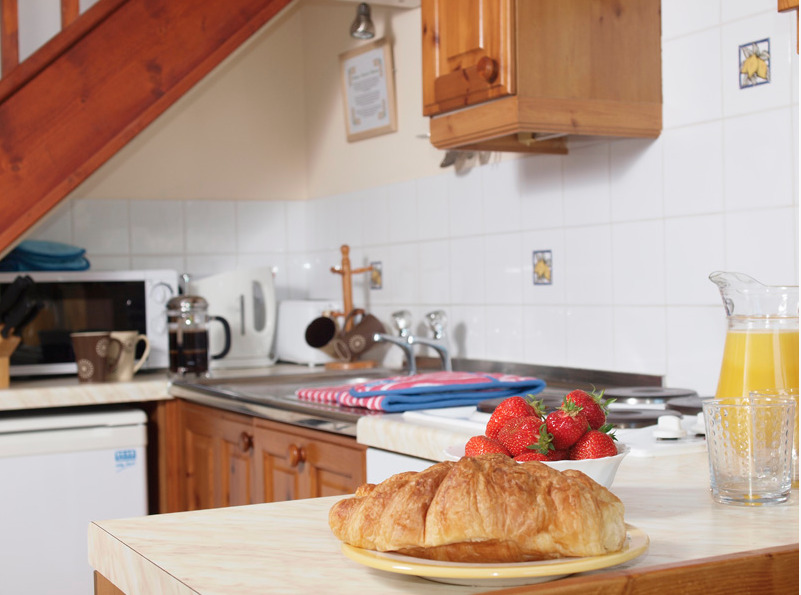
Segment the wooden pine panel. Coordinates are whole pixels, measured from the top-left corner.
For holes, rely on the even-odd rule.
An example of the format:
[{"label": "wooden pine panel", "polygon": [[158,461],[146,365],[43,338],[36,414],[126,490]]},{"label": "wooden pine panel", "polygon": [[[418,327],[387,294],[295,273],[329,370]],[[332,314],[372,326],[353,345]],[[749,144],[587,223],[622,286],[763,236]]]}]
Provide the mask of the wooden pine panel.
[{"label": "wooden pine panel", "polygon": [[0,103],[0,188],[0,252],[8,247],[51,208],[164,111],[291,0],[127,0],[86,35],[68,47],[43,70]]},{"label": "wooden pine panel", "polygon": [[18,0],[0,0],[0,76],[7,76],[10,72],[16,68],[19,63],[18,22]]},{"label": "wooden pine panel", "polygon": [[79,0],[61,0],[61,25],[63,29],[72,24],[78,17],[80,13],[80,9]]}]

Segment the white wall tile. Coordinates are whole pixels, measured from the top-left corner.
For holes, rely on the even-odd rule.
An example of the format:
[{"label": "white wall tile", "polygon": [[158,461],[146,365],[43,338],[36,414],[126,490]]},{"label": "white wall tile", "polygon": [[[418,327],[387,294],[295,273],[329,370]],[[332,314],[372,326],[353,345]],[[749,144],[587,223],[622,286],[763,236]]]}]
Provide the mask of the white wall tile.
[{"label": "white wall tile", "polygon": [[720,21],[721,0],[664,0],[661,4],[662,26],[662,36],[665,40],[710,28],[718,26]]},{"label": "white wall tile", "polygon": [[324,246],[340,249],[343,244],[351,247],[363,245],[363,238],[365,227],[362,208],[362,194],[358,192],[352,192],[341,195],[327,204],[326,209],[327,222],[322,221],[318,222],[325,228],[322,234],[324,238]]},{"label": "white wall tile", "polygon": [[521,211],[518,166],[520,160],[507,160],[496,163],[490,163],[480,168],[482,173],[483,195],[484,230],[489,233],[521,230]]},{"label": "white wall tile", "polygon": [[224,253],[233,255],[236,250],[236,203],[218,200],[200,201],[191,200],[186,202],[184,211],[186,220],[186,245],[187,253],[193,255],[220,255]]},{"label": "white wall tile", "polygon": [[659,220],[615,224],[612,228],[612,258],[611,262],[613,281],[613,300],[616,305],[665,305],[665,251],[664,222]]},{"label": "white wall tile", "polygon": [[486,310],[486,358],[495,361],[519,361],[523,352],[523,333],[522,329],[523,313],[521,305],[487,305]]},{"label": "white wall tile", "polygon": [[564,157],[555,155],[536,155],[522,158],[519,166],[520,184],[521,218],[521,230],[562,227],[564,223],[563,182],[563,167]]},{"label": "white wall tile", "polygon": [[666,216],[671,216],[717,212],[723,210],[723,154],[722,123],[718,121],[663,132],[664,162],[664,206]]},{"label": "white wall tile", "polygon": [[794,208],[780,208],[778,209],[757,209],[727,214],[725,219],[726,225],[726,250],[727,270],[737,271],[750,275],[766,284],[794,284],[798,282],[795,252],[797,228]]},{"label": "white wall tile", "polygon": [[447,175],[442,174],[416,179],[417,214],[417,219],[414,224],[417,229],[419,239],[423,240],[448,238],[449,234],[450,223],[448,213]]},{"label": "white wall tile", "polygon": [[389,205],[389,222],[390,230],[389,239],[393,242],[412,242],[418,240],[418,228],[417,223],[419,219],[417,208],[416,183],[412,180],[389,185],[387,189],[387,194]]},{"label": "white wall tile", "polygon": [[602,143],[572,151],[564,159],[564,210],[565,224],[569,226],[609,222],[611,214],[610,197],[610,180],[609,143]]},{"label": "white wall tile", "polygon": [[523,288],[522,284],[521,237],[519,233],[506,233],[486,236],[484,242],[484,261],[485,302],[489,304],[521,304]]},{"label": "white wall tile", "polygon": [[566,357],[567,365],[571,367],[605,370],[614,369],[614,350],[610,344],[614,335],[614,319],[612,307],[586,306],[568,306],[566,313]]},{"label": "white wall tile", "polygon": [[72,201],[68,200],[64,200],[51,209],[45,217],[41,219],[26,239],[33,239],[37,240],[58,242],[68,244],[73,244]]},{"label": "white wall tile", "polygon": [[777,5],[775,0],[724,0],[721,5],[721,18],[724,23],[734,20],[752,16],[763,12],[776,11]]},{"label": "white wall tile", "polygon": [[419,283],[420,279],[418,268],[419,256],[419,248],[417,244],[397,244],[389,247],[389,255],[387,261],[383,263],[384,279],[384,286],[390,298],[392,303],[402,306],[407,306],[419,303],[420,299]]},{"label": "white wall tile", "polygon": [[679,126],[721,118],[722,110],[720,28],[713,28],[662,43],[663,100],[663,123],[666,130]]},{"label": "white wall tile", "polygon": [[719,303],[718,290],[707,278],[714,271],[726,269],[725,220],[723,214],[690,217],[673,218],[665,220],[666,272],[666,299],[668,305],[710,305]]},{"label": "white wall tile", "polygon": [[[791,68],[792,63],[791,54],[795,54],[795,38],[787,26],[787,15],[776,12],[774,4],[773,11],[734,22],[721,28],[721,43],[723,98],[723,112],[725,116],[756,112],[787,105],[791,102],[792,94],[790,87],[792,79]],[[770,48],[770,82],[740,89],[740,46],[764,40],[769,38]]]},{"label": "white wall tile", "polygon": [[628,306],[614,308],[614,354],[615,368],[620,371],[658,375],[664,375],[666,371],[666,310],[662,307],[649,307]]},{"label": "white wall tile", "polygon": [[203,278],[212,275],[222,273],[236,269],[236,254],[188,254],[185,259],[187,268],[186,272],[193,278]]},{"label": "white wall tile", "polygon": [[612,221],[627,221],[663,217],[663,163],[662,138],[658,139],[627,139],[610,143],[611,215]]},{"label": "white wall tile", "polygon": [[97,271],[131,270],[131,266],[130,257],[126,256],[117,256],[95,255],[89,252],[87,252],[85,256],[90,263],[90,270]]},{"label": "white wall tile", "polygon": [[450,281],[450,291],[452,303],[466,305],[483,305],[485,301],[485,293],[486,285],[484,264],[484,240],[482,236],[467,238],[455,238],[450,240],[449,254],[451,270]]},{"label": "white wall tile", "polygon": [[419,242],[419,278],[420,300],[423,304],[429,304],[436,307],[444,306],[450,303],[450,273],[451,269],[450,262],[449,244],[447,240]]},{"label": "white wall tile", "polygon": [[184,205],[182,201],[170,200],[133,200],[129,202],[130,218],[131,253],[137,255],[182,255],[185,249],[184,234]]},{"label": "white wall tile", "polygon": [[567,359],[566,334],[566,310],[564,306],[534,306],[524,305],[523,310],[523,361],[543,365],[564,366]]},{"label": "white wall tile", "polygon": [[484,359],[486,355],[486,314],[484,306],[470,306],[452,305],[447,311],[449,318],[449,329],[452,353],[454,357],[474,359]]},{"label": "white wall tile", "polygon": [[791,119],[789,107],[736,118],[727,118],[724,122],[724,177],[725,203],[727,211],[752,208],[757,196],[760,206],[767,208],[793,204],[792,138],[790,128],[787,124]]},{"label": "white wall tile", "polygon": [[339,266],[340,256],[338,251],[329,250],[307,253],[304,265],[309,281],[309,299],[342,299],[342,280],[340,276],[330,272],[331,266]]},{"label": "white wall tile", "polygon": [[236,210],[237,224],[237,249],[239,253],[281,252],[287,251],[287,203],[283,201],[238,201]]},{"label": "white wall tile", "polygon": [[174,270],[180,275],[187,271],[183,254],[175,255],[133,255],[131,258],[131,268],[134,270],[148,270],[159,269]]},{"label": "white wall tile", "polygon": [[128,201],[124,200],[116,200],[80,199],[73,202],[73,215],[74,235],[76,243],[95,255],[128,255],[130,248],[129,236],[130,228]]},{"label": "white wall tile", "polygon": [[565,282],[565,300],[568,305],[582,304],[587,305],[607,305],[612,303],[612,253],[611,226],[601,225],[591,227],[569,228],[565,229],[565,238],[564,261],[562,265]]},{"label": "white wall tile", "polygon": [[481,174],[477,167],[460,174],[451,174],[447,179],[447,186],[449,207],[450,231],[452,237],[464,236],[477,234],[483,232],[483,200]]},{"label": "white wall tile", "polygon": [[290,252],[304,252],[307,248],[307,219],[308,201],[286,201],[286,238],[287,250]]},{"label": "white wall tile", "polygon": [[[525,304],[565,304],[565,278],[564,229],[558,229],[533,231],[523,233],[521,251],[523,265],[522,274],[523,300]],[[551,251],[552,264],[551,277],[551,284],[534,284],[533,272],[534,266],[533,251]]]},{"label": "white wall tile", "polygon": [[667,372],[664,382],[666,386],[695,389],[702,396],[712,396],[715,392],[720,371],[726,328],[725,312],[722,303],[717,307],[667,307]]},{"label": "white wall tile", "polygon": [[361,209],[364,226],[362,231],[364,244],[370,246],[387,244],[390,232],[390,209],[388,197],[388,192],[385,186],[361,192]]}]

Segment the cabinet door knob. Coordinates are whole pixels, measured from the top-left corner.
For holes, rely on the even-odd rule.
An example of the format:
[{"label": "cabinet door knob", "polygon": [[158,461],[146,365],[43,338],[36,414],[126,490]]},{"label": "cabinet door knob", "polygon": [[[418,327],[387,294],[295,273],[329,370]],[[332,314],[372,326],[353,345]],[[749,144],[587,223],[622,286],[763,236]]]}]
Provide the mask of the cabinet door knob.
[{"label": "cabinet door knob", "polygon": [[306,462],[306,451],[302,446],[298,446],[292,443],[289,448],[289,462],[291,467],[296,467],[300,464]]},{"label": "cabinet door knob", "polygon": [[484,56],[477,62],[476,68],[479,75],[489,83],[494,82],[498,75],[498,62],[488,56]]},{"label": "cabinet door knob", "polygon": [[250,451],[253,447],[253,435],[250,434],[242,430],[239,440],[239,445],[242,452],[246,452]]}]

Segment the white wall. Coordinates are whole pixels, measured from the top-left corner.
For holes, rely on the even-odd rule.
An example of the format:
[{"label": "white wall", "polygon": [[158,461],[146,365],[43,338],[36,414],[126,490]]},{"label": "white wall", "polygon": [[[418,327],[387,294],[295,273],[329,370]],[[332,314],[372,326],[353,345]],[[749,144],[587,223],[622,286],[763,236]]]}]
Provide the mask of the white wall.
[{"label": "white wall", "polygon": [[[362,277],[355,280],[355,298],[386,321],[396,308],[410,308],[418,322],[429,309],[445,308],[459,356],[661,374],[667,385],[713,393],[720,364],[725,320],[716,287],[706,279],[711,270],[738,270],[770,284],[798,282],[798,62],[794,13],[778,14],[774,1],[662,0],[664,132],[657,140],[608,140],[572,146],[568,156],[493,156],[492,162],[462,174],[437,168],[443,154],[416,137],[425,127],[420,110],[418,11],[374,10],[390,14],[397,68],[399,132],[350,144],[346,143],[338,78],[338,54],[355,45],[343,32],[355,8],[321,3],[293,12],[282,30],[263,35],[160,121],[80,188],[35,232],[39,236],[86,246],[94,268],[169,266],[200,275],[231,268],[267,264],[276,267],[279,298],[339,297],[341,280],[327,270],[339,262],[339,244],[350,244],[354,265],[383,262],[384,288],[368,291]],[[280,168],[269,162],[228,174],[232,162],[195,128],[208,118],[237,124],[238,116],[220,105],[269,105],[249,111],[255,129],[282,125],[279,105],[304,106],[300,115],[287,111],[304,138],[278,143],[274,134],[250,134],[248,144],[266,160],[296,151]],[[266,85],[250,87],[242,82],[260,78],[277,38],[303,56],[303,79],[291,99]],[[738,45],[770,38],[772,79],[768,85],[739,89]],[[532,250],[553,251],[553,285],[532,285]],[[229,143],[234,156],[251,156]],[[219,157],[227,167],[210,168]]]}]

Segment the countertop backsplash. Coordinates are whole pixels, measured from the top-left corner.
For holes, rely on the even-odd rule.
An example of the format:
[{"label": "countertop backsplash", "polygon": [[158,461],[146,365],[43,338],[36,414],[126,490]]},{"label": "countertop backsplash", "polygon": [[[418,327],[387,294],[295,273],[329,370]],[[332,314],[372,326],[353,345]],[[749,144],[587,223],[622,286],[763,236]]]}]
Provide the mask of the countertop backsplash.
[{"label": "countertop backsplash", "polygon": [[[73,199],[57,207],[30,236],[84,246],[94,269],[172,268],[198,276],[241,267],[273,265],[279,299],[339,298],[342,280],[328,270],[340,262],[339,245],[349,244],[353,266],[381,263],[381,285],[371,287],[368,275],[354,276],[354,299],[389,324],[391,312],[403,307],[413,312],[416,333],[424,333],[423,314],[434,309],[446,310],[454,356],[663,375],[666,386],[696,389],[701,395],[714,393],[723,349],[725,318],[718,290],[706,277],[714,270],[742,271],[768,284],[798,283],[798,58],[795,52],[795,21],[775,13],[775,1],[755,16],[706,21],[702,10],[675,20],[667,10],[663,22],[664,132],[656,140],[571,139],[569,155],[495,158],[466,172],[453,171],[347,193],[300,200],[117,200]],[[744,86],[737,61],[763,39],[770,39],[770,81]],[[388,350],[387,356],[396,359],[401,351]]]}]

